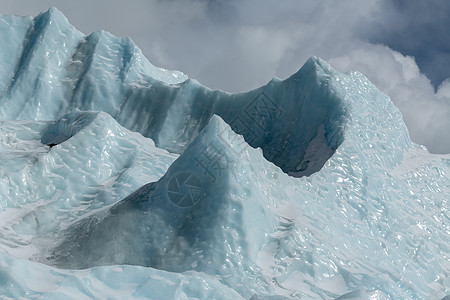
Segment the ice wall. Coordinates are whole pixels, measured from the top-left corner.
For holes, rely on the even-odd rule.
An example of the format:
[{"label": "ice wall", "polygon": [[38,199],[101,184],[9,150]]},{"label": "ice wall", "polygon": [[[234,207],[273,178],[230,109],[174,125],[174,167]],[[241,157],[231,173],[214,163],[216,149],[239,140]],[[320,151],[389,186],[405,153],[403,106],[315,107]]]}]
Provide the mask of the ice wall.
[{"label": "ice wall", "polygon": [[[75,109],[107,112],[123,126],[153,139],[157,146],[179,154],[206,124],[213,114],[221,116],[237,132],[243,135],[250,146],[262,148],[267,159],[296,176],[308,175],[318,170],[342,141],[342,130],[345,105],[330,91],[325,80],[328,66],[316,58],[311,58],[300,71],[284,81],[274,79],[265,86],[247,93],[233,95],[220,91],[212,91],[179,72],[160,69],[150,64],[130,39],[117,38],[106,32],[96,32],[86,37],[71,26],[61,12],[53,8],[33,19],[16,17],[5,18],[0,31],[4,32],[4,43],[13,44],[0,54],[0,78],[5,85],[0,87],[0,118],[22,120],[55,120]],[[322,151],[311,151],[305,156],[309,142],[317,136],[315,143]],[[15,27],[23,31],[16,32]],[[309,164],[315,160],[316,165]]]},{"label": "ice wall", "polygon": [[132,41],[101,32],[85,36],[74,28],[58,10],[51,9],[35,18],[0,16],[0,45],[5,45],[0,52],[0,273],[0,294],[10,298],[43,297],[49,299],[147,298],[160,299],[438,299],[450,294],[449,155],[433,155],[411,141],[399,112],[389,99],[359,73],[340,74],[321,59],[313,57],[295,74],[285,80],[274,79],[260,89],[238,94],[210,90],[179,72],[160,69],[151,65]]}]

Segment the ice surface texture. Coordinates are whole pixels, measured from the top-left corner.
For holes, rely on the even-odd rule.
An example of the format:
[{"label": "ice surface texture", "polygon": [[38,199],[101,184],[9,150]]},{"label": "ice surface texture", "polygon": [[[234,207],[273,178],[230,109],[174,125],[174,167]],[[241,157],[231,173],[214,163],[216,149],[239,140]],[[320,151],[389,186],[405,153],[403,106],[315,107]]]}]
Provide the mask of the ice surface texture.
[{"label": "ice surface texture", "polygon": [[450,293],[450,155],[430,155],[425,149],[412,143],[400,114],[389,99],[359,73],[340,74],[319,58],[310,58],[296,74],[283,81],[274,79],[260,89],[238,94],[210,90],[179,72],[160,69],[150,64],[130,39],[117,38],[104,31],[85,36],[74,28],[58,10],[51,9],[35,18],[0,16],[0,294],[7,298],[86,299],[374,299],[441,299]]}]

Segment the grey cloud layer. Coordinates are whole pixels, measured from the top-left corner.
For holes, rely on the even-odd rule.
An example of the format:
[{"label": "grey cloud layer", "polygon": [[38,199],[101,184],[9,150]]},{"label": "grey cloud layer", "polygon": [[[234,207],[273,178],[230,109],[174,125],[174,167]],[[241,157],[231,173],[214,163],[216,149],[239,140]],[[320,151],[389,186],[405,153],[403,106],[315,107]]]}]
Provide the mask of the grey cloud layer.
[{"label": "grey cloud layer", "polygon": [[374,43],[379,43],[387,45],[397,51],[410,56],[414,56],[421,70],[432,82],[436,86],[449,77],[450,71],[450,3],[446,0],[417,0],[413,1],[403,0],[385,0],[380,3],[383,17],[376,20],[371,28],[366,28],[366,36],[369,32],[369,40]]},{"label": "grey cloud layer", "polygon": [[[442,83],[436,92],[429,78],[438,83],[448,77],[448,52],[445,44],[450,42],[450,38],[442,34],[444,41],[438,42],[441,31],[436,31],[442,25],[445,32],[448,27],[444,21],[433,13],[429,13],[424,1],[375,0],[371,1],[344,0],[340,1],[308,1],[286,0],[282,1],[256,0],[235,1],[191,0],[138,0],[125,2],[100,0],[95,2],[84,0],[76,2],[57,1],[0,1],[0,12],[5,13],[30,14],[34,15],[52,5],[61,9],[76,27],[86,33],[101,29],[105,29],[118,36],[131,36],[153,64],[167,68],[181,70],[209,87],[233,92],[249,90],[265,83],[274,75],[284,78],[295,72],[311,55],[317,55],[327,60],[340,71],[357,70],[363,73],[382,90],[387,93],[401,110],[414,141],[427,146],[433,152],[450,153],[450,80]],[[440,3],[440,11],[449,11],[450,1],[432,0]],[[424,28],[419,25],[428,22],[434,24]],[[421,11],[420,19],[416,15]]]}]

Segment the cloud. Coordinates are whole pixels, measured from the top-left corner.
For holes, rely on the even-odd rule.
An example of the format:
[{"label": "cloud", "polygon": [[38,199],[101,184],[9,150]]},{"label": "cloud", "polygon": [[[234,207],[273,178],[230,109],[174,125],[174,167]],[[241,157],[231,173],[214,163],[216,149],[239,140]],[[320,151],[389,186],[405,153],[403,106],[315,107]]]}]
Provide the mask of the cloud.
[{"label": "cloud", "polygon": [[450,28],[450,2],[446,0],[417,0],[413,1],[403,0],[384,0],[379,3],[379,17],[372,23],[370,28],[365,28],[363,34],[367,37],[370,42],[384,44],[405,55],[414,56],[421,70],[430,79],[434,86],[437,86],[450,75],[450,31],[447,29]]},{"label": "cloud", "polygon": [[36,14],[51,5],[58,7],[78,29],[86,33],[101,29],[107,30],[118,36],[130,36],[154,65],[180,70],[211,88],[237,92],[255,88],[266,83],[274,76],[285,78],[297,71],[312,54],[328,61],[340,71],[357,70],[363,73],[383,91],[388,94],[401,111],[414,141],[425,145],[434,153],[450,153],[450,103],[450,79],[439,84],[447,78],[450,68],[449,47],[450,39],[448,31],[450,2],[443,0],[430,0],[437,5],[428,5],[429,1],[381,0],[362,1],[354,0],[331,1],[327,0],[310,1],[298,0],[271,1],[267,0],[175,0],[93,1],[81,0],[76,2],[59,0],[33,1],[18,0],[0,2],[1,13]]}]

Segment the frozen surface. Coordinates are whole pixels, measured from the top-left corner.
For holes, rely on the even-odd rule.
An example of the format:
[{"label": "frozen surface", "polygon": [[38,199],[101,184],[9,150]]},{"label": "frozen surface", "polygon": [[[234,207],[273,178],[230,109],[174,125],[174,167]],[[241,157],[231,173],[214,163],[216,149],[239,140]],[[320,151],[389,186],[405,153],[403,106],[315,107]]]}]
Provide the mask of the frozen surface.
[{"label": "frozen surface", "polygon": [[359,73],[340,74],[319,58],[310,58],[296,74],[283,81],[275,79],[259,89],[238,94],[210,90],[179,72],[160,69],[150,64],[130,39],[117,38],[106,32],[99,32],[86,36],[74,29],[57,9],[51,9],[35,18],[0,16],[0,294],[7,299],[33,298],[60,299],[441,299],[450,293],[450,155],[431,155],[422,147],[412,143],[399,112],[389,99]]}]

